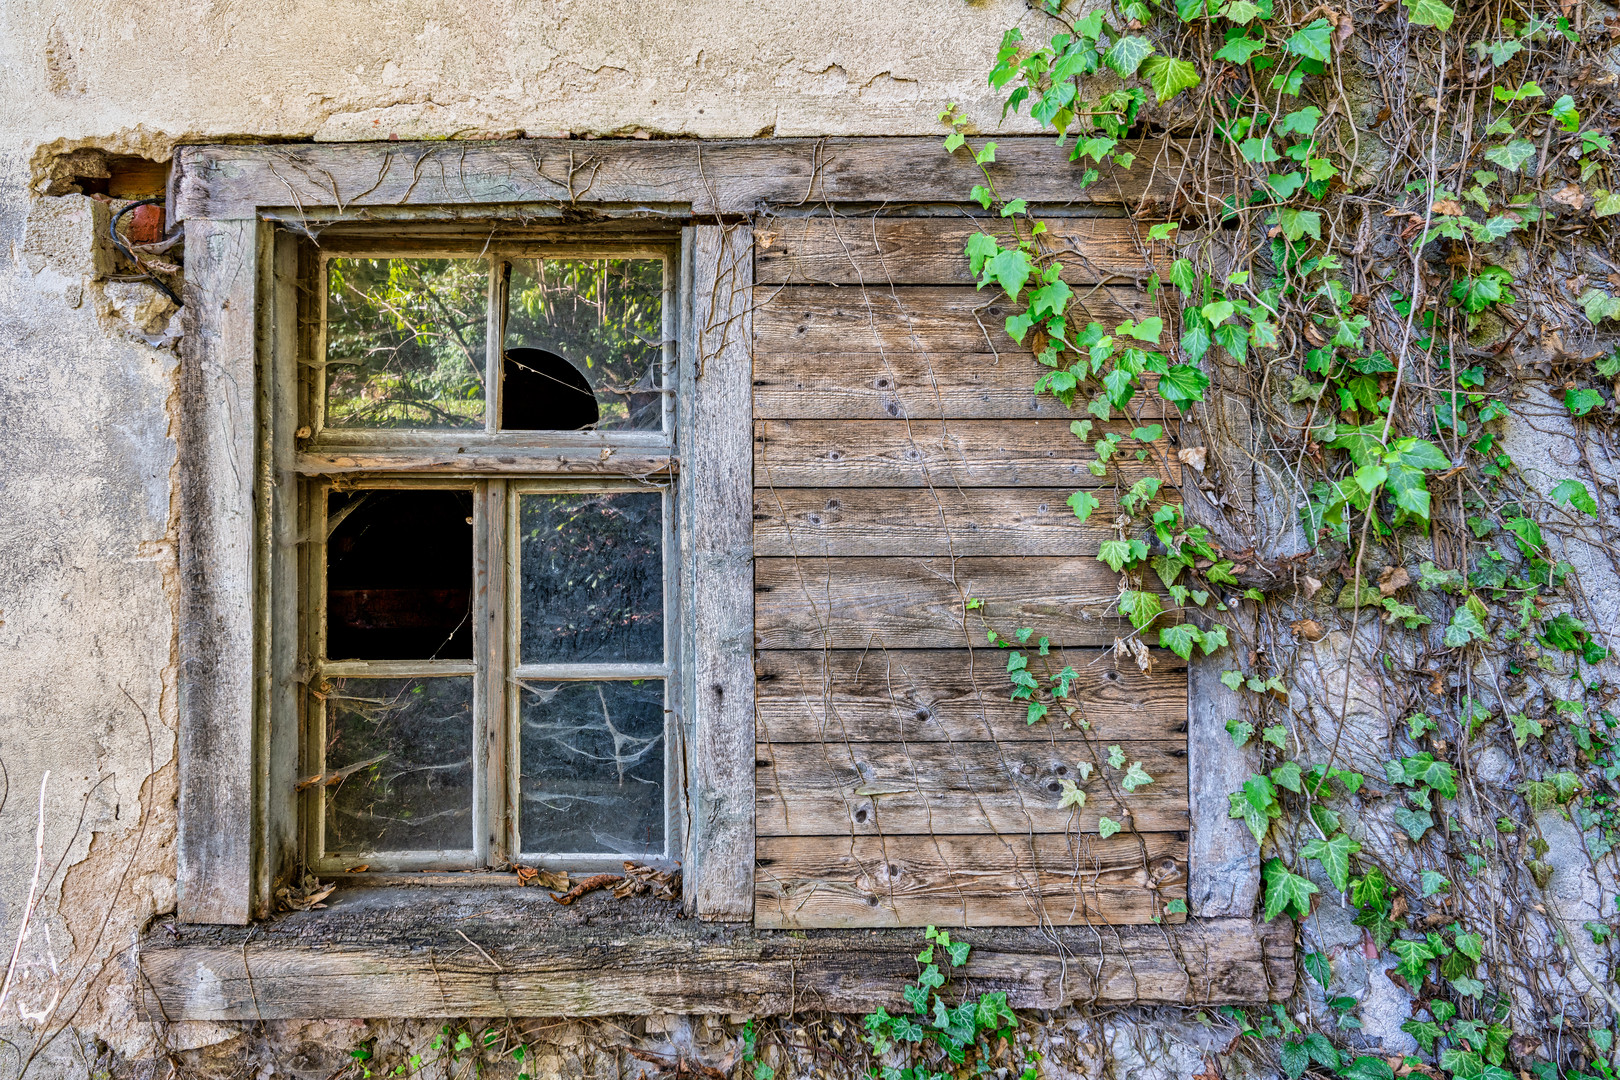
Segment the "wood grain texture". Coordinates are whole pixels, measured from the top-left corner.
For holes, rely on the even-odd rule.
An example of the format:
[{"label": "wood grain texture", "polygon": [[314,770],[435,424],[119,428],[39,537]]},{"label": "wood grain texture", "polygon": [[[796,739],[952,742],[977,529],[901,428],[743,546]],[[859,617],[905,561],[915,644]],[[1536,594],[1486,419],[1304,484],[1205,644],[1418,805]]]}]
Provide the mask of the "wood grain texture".
[{"label": "wood grain texture", "polygon": [[[762,283],[895,285],[904,284],[975,284],[964,250],[969,237],[984,231],[1005,243],[1014,240],[1010,221],[997,217],[970,217],[964,213],[961,217],[909,218],[876,215],[822,216],[775,219],[756,231],[756,279]],[[1146,240],[1150,224],[1125,217],[1051,218],[1037,243],[1062,263],[1062,279],[1072,284],[1129,283],[1142,286],[1155,271],[1168,280],[1171,258],[1165,244]]]},{"label": "wood grain texture", "polygon": [[649,477],[674,472],[674,463],[669,456],[630,449],[607,449],[590,452],[517,450],[491,453],[483,452],[458,453],[454,448],[392,450],[369,448],[303,452],[296,456],[297,473],[307,476],[338,476],[363,473],[406,475],[416,474],[584,476]]},{"label": "wood grain texture", "polygon": [[[894,351],[819,352],[811,356],[792,350],[755,350],[754,405],[756,418],[891,419],[940,419],[1051,418],[1064,422],[1086,418],[1083,399],[1077,408],[1067,408],[1049,394],[1038,397],[1032,391],[1043,369],[1025,348],[1009,348],[998,353]],[[1167,412],[1162,397],[1138,395],[1131,404],[1143,418],[1160,419]]]},{"label": "wood grain texture", "polygon": [[[1098,424],[1091,437],[1115,431],[1124,436],[1104,478],[1097,478],[1088,468],[1096,453],[1072,434],[1067,420],[973,420],[918,422],[850,420],[756,420],[754,427],[755,480],[759,487],[1070,487],[1128,486],[1146,475],[1178,484],[1181,470],[1167,437],[1146,445],[1129,438],[1130,423]],[[1134,457],[1139,448],[1149,455],[1142,463]]]},{"label": "wood grain texture", "polygon": [[1164,916],[1167,901],[1185,898],[1186,862],[1184,836],[1162,834],[1118,835],[1105,840],[1088,836],[895,836],[762,838],[759,845],[757,925],[771,930],[807,927],[939,925],[961,927],[1143,923],[1157,915],[1178,923],[1184,916]]},{"label": "wood grain texture", "polygon": [[1067,501],[1073,488],[964,489],[944,488],[757,489],[754,493],[753,526],[755,553],[760,556],[955,555],[959,556],[1096,555],[1100,543],[1117,535],[1107,524],[1119,513],[1113,490],[1103,488],[1096,494],[1100,504],[1085,523],[1078,521]]},{"label": "wood grain texture", "polygon": [[[918,137],[680,141],[531,139],[513,140],[184,147],[176,154],[176,218],[251,217],[261,207],[289,208],[318,217],[322,211],[474,204],[546,204],[559,207],[644,206],[698,214],[753,213],[762,207],[863,203],[957,203],[981,175],[968,153],[942,154],[937,136]],[[1124,204],[1133,207],[1165,204],[1184,156],[1177,144],[1146,139],[1128,145],[1142,162],[1127,172],[1104,162],[1101,180],[1083,189],[1076,183],[1086,164],[1068,161],[1070,150],[1043,136],[1001,138],[1002,153],[989,168],[995,183],[1036,203],[1059,205]]]},{"label": "wood grain texture", "polygon": [[760,741],[770,743],[881,743],[908,745],[931,742],[993,741],[1001,743],[1032,742],[1058,750],[1082,746],[1088,737],[1111,743],[1132,740],[1185,741],[1187,698],[1186,665],[1172,653],[1156,650],[1154,672],[1144,675],[1132,664],[1116,665],[1112,650],[1088,649],[1055,650],[1048,658],[1032,658],[1034,665],[1050,662],[1053,673],[1071,665],[1077,673],[1072,694],[1091,730],[1063,729],[1061,719],[1028,725],[1026,705],[1008,700],[1007,652],[983,647],[970,650],[759,651],[755,659],[757,694],[756,722]]},{"label": "wood grain texture", "polygon": [[[1129,795],[1119,788],[1120,772],[1105,768],[1107,745],[972,742],[899,744],[829,742],[762,744],[756,748],[759,836],[951,835],[1096,833],[1101,815],[1144,832],[1183,831],[1189,826],[1186,748],[1177,742],[1120,742],[1128,763],[1139,762],[1154,781]],[[1084,808],[1062,808],[1063,779],[1077,783],[1088,796]],[[1089,780],[1081,781],[1081,762],[1093,766]]]},{"label": "wood grain texture", "polygon": [[261,227],[254,220],[194,221],[186,235],[185,333],[181,356],[179,437],[180,505],[178,900],[179,919],[187,922],[244,924],[250,919],[253,880],[255,763],[255,560],[256,328]]},{"label": "wood grain texture", "polygon": [[753,483],[748,427],[751,394],[750,309],[753,240],[748,226],[702,226],[692,228],[694,357],[689,454],[694,465],[686,488],[691,525],[693,702],[691,818],[695,839],[684,885],[699,918],[737,921],[752,918],[755,809],[752,760],[754,683],[752,653],[754,633],[752,531],[749,509]]},{"label": "wood grain texture", "polygon": [[[1044,557],[1009,559],[969,557],[960,559],[938,558],[757,559],[755,563],[755,644],[758,649],[886,649],[961,648],[985,641],[985,627],[1037,627],[1058,647],[1110,645],[1130,625],[1115,612],[1119,586],[1117,577],[1096,559]],[[967,610],[968,598],[984,601],[982,609]]]},{"label": "wood grain texture", "polygon": [[[906,1008],[899,991],[916,978],[917,930],[813,930],[790,934],[675,917],[674,905],[595,894],[562,909],[541,890],[344,888],[325,910],[291,914],[253,929],[197,928],[177,934],[159,925],[140,943],[136,984],[143,1020],[228,1020],[499,1016],[556,1017],[657,1013],[769,1015],[816,1008],[848,1012]],[[1076,1003],[1246,1004],[1285,999],[1294,990],[1293,923],[1284,917],[1265,925],[1245,919],[1191,920],[1178,926],[987,928],[976,932],[964,976],[979,991],[1006,991],[1014,1008],[1059,1008]]]},{"label": "wood grain texture", "polygon": [[[1005,333],[1005,319],[1023,311],[1025,304],[1014,304],[1000,292],[964,286],[841,287],[800,285],[756,287],[756,350],[769,355],[791,353],[799,355],[841,352],[1028,354],[1027,346],[1018,345]],[[1084,326],[1087,321],[1100,322],[1110,333],[1118,323],[1159,313],[1158,308],[1143,291],[1134,288],[1101,286],[1076,291],[1077,312],[1070,315],[1071,325]]]}]

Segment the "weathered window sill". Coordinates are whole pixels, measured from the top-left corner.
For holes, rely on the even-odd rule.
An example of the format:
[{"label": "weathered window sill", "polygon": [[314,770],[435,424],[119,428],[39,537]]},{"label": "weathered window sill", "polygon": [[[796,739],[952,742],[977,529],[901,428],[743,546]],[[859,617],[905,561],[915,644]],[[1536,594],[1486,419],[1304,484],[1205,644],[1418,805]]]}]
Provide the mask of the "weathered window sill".
[{"label": "weathered window sill", "polygon": [[[248,927],[155,925],[139,947],[143,1015],[154,1020],[241,1020],[313,1018],[732,1013],[763,1015],[808,1009],[866,1012],[877,1006],[902,1007],[901,988],[916,977],[919,928],[786,932],[680,918],[675,904],[594,894],[564,908],[542,890],[503,888],[436,889],[402,886],[352,886],[332,894],[327,909],[291,914]],[[1015,1007],[1054,1008],[1076,1003],[1227,1004],[1282,1000],[1293,990],[1293,925],[1285,919],[1262,925],[1239,919],[1193,919],[1176,926],[971,929],[961,935],[975,945],[965,972],[975,991],[1005,990]]]}]

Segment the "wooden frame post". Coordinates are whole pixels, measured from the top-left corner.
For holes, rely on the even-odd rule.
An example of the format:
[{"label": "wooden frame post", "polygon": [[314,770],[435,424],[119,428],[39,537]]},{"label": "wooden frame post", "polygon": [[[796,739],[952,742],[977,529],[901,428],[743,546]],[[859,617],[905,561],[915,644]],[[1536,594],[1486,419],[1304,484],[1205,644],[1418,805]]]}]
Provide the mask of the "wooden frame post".
[{"label": "wooden frame post", "polygon": [[186,236],[186,323],[180,381],[180,603],[178,913],[184,921],[244,924],[252,915],[255,801],[255,587],[257,582],[255,528],[256,369],[258,300],[263,225],[251,218],[189,221]]}]

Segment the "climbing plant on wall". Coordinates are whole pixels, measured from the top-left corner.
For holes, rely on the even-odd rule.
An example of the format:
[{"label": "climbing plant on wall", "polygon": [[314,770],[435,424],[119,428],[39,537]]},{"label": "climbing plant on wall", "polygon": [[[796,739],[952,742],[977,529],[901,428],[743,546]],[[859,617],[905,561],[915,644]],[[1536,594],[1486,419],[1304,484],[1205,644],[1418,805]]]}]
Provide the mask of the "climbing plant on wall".
[{"label": "climbing plant on wall", "polygon": [[[1219,439],[1211,387],[1244,398],[1267,434],[1259,455],[1223,466],[1183,439],[1180,460],[1208,486],[1211,513],[1234,469],[1254,467],[1270,504],[1218,531],[1249,541],[1235,552],[1155,479],[1120,485],[1115,533],[1096,556],[1121,578],[1118,608],[1138,633],[1120,649],[1216,654],[1240,703],[1226,730],[1262,764],[1231,797],[1231,811],[1262,845],[1262,917],[1306,920],[1302,1008],[1259,1018],[1223,1009],[1237,1037],[1268,1046],[1284,1075],[1612,1076],[1616,1002],[1604,976],[1616,920],[1615,681],[1607,632],[1574,562],[1620,573],[1611,537],[1618,491],[1613,443],[1620,311],[1612,74],[1620,19],[1595,7],[1496,2],[1459,9],[1438,0],[1335,6],[1223,0],[1083,5],[1051,0],[1031,6],[1048,30],[1008,29],[987,73],[1005,103],[1000,118],[944,109],[944,151],[974,160],[983,174],[970,197],[1014,228],[976,233],[962,252],[980,286],[1013,302],[1005,332],[1031,351],[1034,388],[1075,411],[1071,434],[1092,449],[1097,476],[1115,469],[1119,437],[1101,426],[1122,413],[1156,447],[1164,429],[1141,420],[1143,399],[1162,398],[1170,427]],[[1137,207],[1142,247],[1171,246],[1168,274],[1147,280],[1161,314],[1106,326],[1087,317],[1037,210],[993,180],[998,145],[977,130],[1023,115],[1068,147],[1077,192],[1132,171],[1171,175],[1174,201]],[[1350,1045],[1360,1020],[1314,924],[1326,904],[1352,913],[1362,952],[1411,995],[1410,1053],[1368,1054]],[[1008,650],[1012,698],[1027,702],[1031,724],[1063,721],[1073,673],[1031,668],[1028,643],[1040,628],[987,629]],[[1562,852],[1563,872],[1609,886],[1574,920],[1551,891],[1550,827],[1568,821],[1585,848]],[[1100,501],[1082,490],[1069,505],[1085,521]]]}]

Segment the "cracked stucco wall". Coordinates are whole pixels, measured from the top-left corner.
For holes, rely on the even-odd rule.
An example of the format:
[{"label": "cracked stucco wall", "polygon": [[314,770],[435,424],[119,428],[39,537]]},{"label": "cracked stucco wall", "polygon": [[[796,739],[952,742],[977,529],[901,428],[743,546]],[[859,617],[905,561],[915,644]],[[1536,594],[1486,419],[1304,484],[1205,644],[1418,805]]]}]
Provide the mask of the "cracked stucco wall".
[{"label": "cracked stucco wall", "polygon": [[[0,239],[10,263],[0,278],[0,755],[6,773],[0,816],[0,923],[9,953],[34,877],[36,807],[46,771],[42,887],[0,1033],[20,1049],[0,1048],[0,1076],[12,1077],[45,1033],[67,1030],[40,1050],[29,1076],[91,1076],[107,1047],[126,1061],[155,1053],[150,1029],[134,1021],[125,957],[146,920],[172,908],[176,723],[174,445],[175,350],[161,343],[168,311],[146,285],[104,282],[106,208],[82,196],[41,197],[41,162],[81,146],[166,161],[176,142],[232,138],[333,140],[577,134],[752,136],[936,133],[936,112],[952,99],[983,118],[998,115],[982,73],[1005,27],[1027,16],[1017,0],[907,0],[886,6],[848,0],[695,0],[681,4],[556,0],[478,4],[432,0],[153,4],[0,1]],[[183,1024],[166,1036],[172,1050],[221,1042],[235,1029]]]}]

